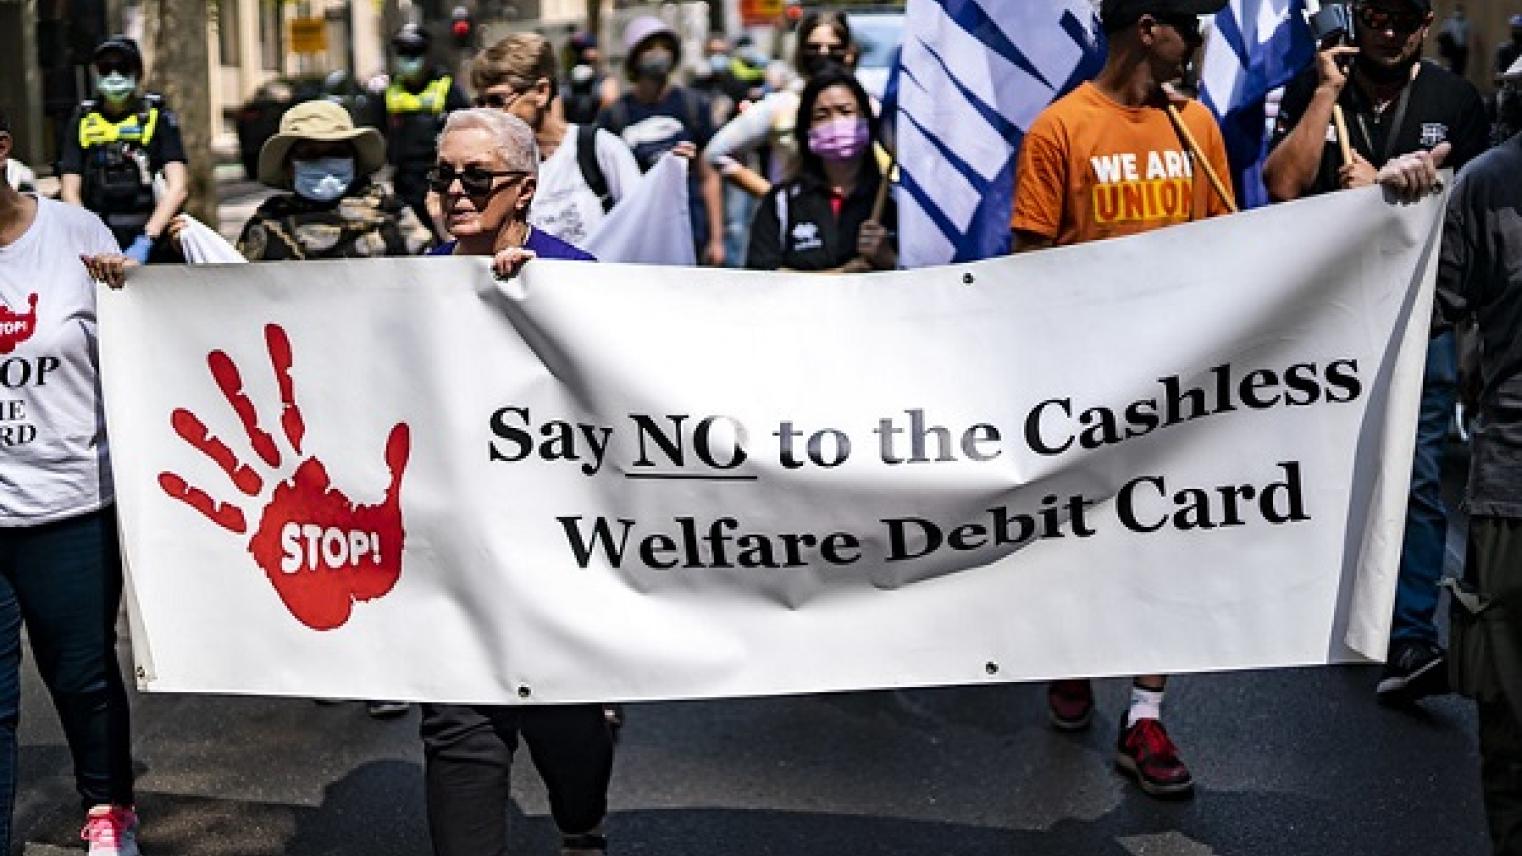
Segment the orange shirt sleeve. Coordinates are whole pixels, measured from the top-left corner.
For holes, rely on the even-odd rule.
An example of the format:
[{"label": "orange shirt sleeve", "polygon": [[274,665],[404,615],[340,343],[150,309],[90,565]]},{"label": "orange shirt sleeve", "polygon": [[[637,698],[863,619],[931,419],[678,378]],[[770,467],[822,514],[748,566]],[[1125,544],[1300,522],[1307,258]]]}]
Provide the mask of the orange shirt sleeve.
[{"label": "orange shirt sleeve", "polygon": [[1016,167],[1013,209],[1011,228],[1055,239],[1060,229],[1067,194],[1068,174],[1068,161],[1060,126],[1049,107],[1033,123],[1023,140]]},{"label": "orange shirt sleeve", "polygon": [[[1190,106],[1195,114],[1194,121],[1190,123],[1193,132],[1212,168],[1221,180],[1227,194],[1232,197],[1232,204],[1236,203],[1234,192],[1234,178],[1227,155],[1223,136],[1215,119],[1208,109],[1195,101]],[[1209,201],[1206,208],[1208,218],[1230,213],[1230,208],[1213,188],[1207,187]],[[1208,184],[1208,178],[1202,175],[1198,178]]]}]

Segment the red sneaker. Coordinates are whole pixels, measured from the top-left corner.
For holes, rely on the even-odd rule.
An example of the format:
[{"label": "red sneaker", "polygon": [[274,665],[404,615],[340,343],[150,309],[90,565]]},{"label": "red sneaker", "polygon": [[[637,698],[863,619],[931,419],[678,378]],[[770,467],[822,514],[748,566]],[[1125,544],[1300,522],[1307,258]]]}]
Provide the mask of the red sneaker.
[{"label": "red sneaker", "polygon": [[81,832],[81,838],[89,843],[88,856],[140,856],[137,840],[138,818],[134,809],[126,806],[99,805],[89,809],[84,827]]},{"label": "red sneaker", "polygon": [[1086,679],[1065,679],[1051,682],[1048,686],[1048,697],[1050,721],[1056,729],[1066,732],[1080,731],[1086,729],[1092,721],[1094,710],[1093,692],[1090,681]]},{"label": "red sneaker", "polygon": [[1123,725],[1127,717],[1122,714],[1122,725],[1116,758],[1117,767],[1134,778],[1145,793],[1155,797],[1183,797],[1191,794],[1193,786],[1192,775],[1179,757],[1177,748],[1158,719],[1142,718],[1128,728]]}]

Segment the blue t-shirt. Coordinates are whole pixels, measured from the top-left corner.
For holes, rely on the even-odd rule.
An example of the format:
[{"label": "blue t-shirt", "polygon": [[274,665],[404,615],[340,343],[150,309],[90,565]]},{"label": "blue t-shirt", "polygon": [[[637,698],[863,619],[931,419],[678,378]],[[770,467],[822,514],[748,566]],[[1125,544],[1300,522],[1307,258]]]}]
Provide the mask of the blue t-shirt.
[{"label": "blue t-shirt", "polygon": [[701,150],[715,134],[708,101],[701,93],[674,85],[655,103],[646,105],[629,92],[599,114],[597,124],[622,139],[634,154],[641,171],[648,171],[662,155],[681,142],[692,142]]},{"label": "blue t-shirt", "polygon": [[[537,258],[583,261],[597,261],[594,256],[554,236],[536,229],[531,229],[523,245],[524,249],[534,252]],[[430,255],[452,255],[458,241],[451,240],[436,247],[429,252]]]}]

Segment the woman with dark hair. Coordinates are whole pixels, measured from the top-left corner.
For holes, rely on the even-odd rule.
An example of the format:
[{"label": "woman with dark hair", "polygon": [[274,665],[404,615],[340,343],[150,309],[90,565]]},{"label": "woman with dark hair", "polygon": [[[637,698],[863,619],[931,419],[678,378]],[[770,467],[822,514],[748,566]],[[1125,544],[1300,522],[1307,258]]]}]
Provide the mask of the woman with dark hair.
[{"label": "woman with dark hair", "polygon": [[772,187],[762,201],[752,226],[746,267],[761,270],[789,270],[840,273],[893,269],[897,263],[895,238],[896,214],[890,195],[878,193],[884,178],[871,151],[878,138],[877,123],[871,114],[870,98],[855,77],[844,69],[830,69],[814,76],[800,95],[796,138],[799,154],[796,175]]},{"label": "woman with dark hair", "polygon": [[[808,81],[827,70],[853,71],[858,54],[844,11],[816,11],[805,15],[798,28],[794,65],[799,77],[793,86],[770,94],[744,111],[717,132],[704,150],[703,158],[727,180],[758,197],[765,195],[772,183],[791,173],[797,166],[798,147],[794,142],[801,91]],[[769,176],[764,176],[746,164],[748,157],[762,147],[770,145],[772,155]]]}]

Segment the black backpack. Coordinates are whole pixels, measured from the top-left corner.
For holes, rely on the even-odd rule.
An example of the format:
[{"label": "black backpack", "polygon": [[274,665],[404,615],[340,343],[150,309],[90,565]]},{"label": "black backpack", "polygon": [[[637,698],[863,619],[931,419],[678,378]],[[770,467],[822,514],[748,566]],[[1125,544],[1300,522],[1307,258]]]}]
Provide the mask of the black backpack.
[{"label": "black backpack", "polygon": [[613,208],[615,201],[612,197],[608,184],[597,157],[596,148],[596,136],[598,129],[595,125],[584,124],[577,127],[576,157],[582,176],[589,188],[598,198],[605,213]]}]

